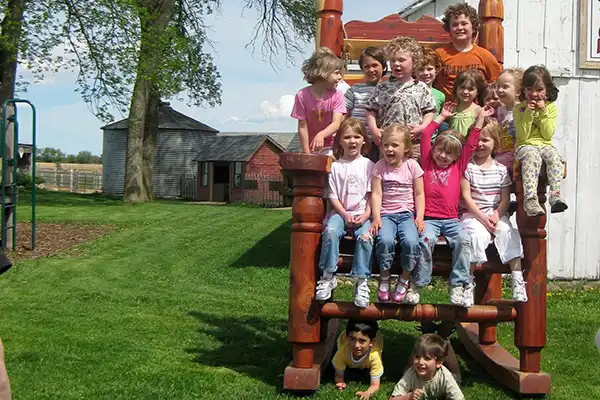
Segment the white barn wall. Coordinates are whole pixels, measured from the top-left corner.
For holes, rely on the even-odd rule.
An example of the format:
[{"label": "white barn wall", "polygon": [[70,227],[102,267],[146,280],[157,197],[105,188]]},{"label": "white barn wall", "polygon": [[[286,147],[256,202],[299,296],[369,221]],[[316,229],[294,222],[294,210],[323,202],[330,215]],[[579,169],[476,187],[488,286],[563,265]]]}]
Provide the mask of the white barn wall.
[{"label": "white barn wall", "polygon": [[[554,141],[561,154],[567,161],[568,176],[560,188],[570,207],[565,213],[548,216],[548,274],[550,278],[565,279],[600,279],[600,246],[596,242],[599,236],[600,210],[598,203],[600,196],[600,162],[598,156],[600,137],[597,132],[600,125],[600,112],[596,109],[600,101],[600,70],[579,70],[578,65],[579,21],[579,2],[571,0],[504,0],[504,38],[505,42],[504,67],[526,67],[539,63],[545,64],[553,75],[560,92],[557,104],[559,108],[559,119]],[[441,18],[446,7],[456,1],[437,0],[409,16],[407,20],[414,21],[424,14]],[[468,3],[477,8],[478,0],[469,0]]]}]

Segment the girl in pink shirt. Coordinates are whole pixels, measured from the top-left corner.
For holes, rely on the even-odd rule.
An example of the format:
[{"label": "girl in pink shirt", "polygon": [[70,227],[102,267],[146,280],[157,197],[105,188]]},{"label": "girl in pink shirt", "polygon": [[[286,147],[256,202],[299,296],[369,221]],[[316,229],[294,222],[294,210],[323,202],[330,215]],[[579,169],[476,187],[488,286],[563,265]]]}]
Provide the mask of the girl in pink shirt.
[{"label": "girl in pink shirt", "polygon": [[430,283],[432,270],[432,255],[439,236],[444,236],[448,244],[452,249],[452,270],[449,278],[450,288],[450,302],[455,305],[465,306],[464,295],[473,291],[474,286],[470,279],[470,239],[458,217],[458,208],[460,196],[460,181],[476,148],[485,117],[493,115],[493,108],[486,106],[479,111],[475,124],[472,126],[463,147],[462,135],[451,130],[442,131],[436,138],[432,150],[431,137],[441,122],[453,115],[455,107],[454,103],[446,103],[438,117],[423,131],[421,139],[421,160],[424,173],[425,213],[425,228],[420,241],[422,255],[417,270],[414,284],[407,296],[407,301],[418,304],[420,289]]},{"label": "girl in pink shirt", "polygon": [[382,159],[377,162],[373,168],[371,205],[372,213],[371,233],[377,236],[376,256],[380,271],[378,294],[379,302],[389,302],[389,289],[390,270],[394,258],[396,243],[400,243],[402,272],[400,278],[391,298],[394,303],[402,303],[405,299],[409,284],[410,275],[416,265],[420,255],[419,234],[423,229],[423,223],[425,199],[423,189],[423,171],[419,165],[412,157],[411,133],[407,125],[394,123],[383,130],[381,140]]},{"label": "girl in pink shirt", "polygon": [[305,80],[311,85],[300,90],[296,95],[291,117],[298,120],[298,132],[303,153],[317,152],[323,154],[332,155],[332,148],[334,135],[338,130],[346,112],[345,100],[343,92],[335,89],[342,79],[342,75],[345,70],[345,63],[327,48],[323,47],[315,51],[311,57],[303,63],[302,70]]}]

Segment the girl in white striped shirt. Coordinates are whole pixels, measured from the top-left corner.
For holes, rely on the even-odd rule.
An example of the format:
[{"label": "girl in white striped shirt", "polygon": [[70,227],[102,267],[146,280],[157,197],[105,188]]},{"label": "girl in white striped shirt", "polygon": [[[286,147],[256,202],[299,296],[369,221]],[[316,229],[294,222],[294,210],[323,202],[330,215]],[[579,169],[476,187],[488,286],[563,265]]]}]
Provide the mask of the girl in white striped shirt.
[{"label": "girl in white striped shirt", "polygon": [[[473,159],[467,168],[461,180],[462,212],[461,219],[471,238],[471,265],[480,265],[487,262],[486,249],[493,240],[502,263],[508,263],[511,269],[512,287],[512,296],[514,301],[527,302],[527,296],[521,268],[521,259],[523,255],[522,244],[519,231],[511,225],[507,211],[510,203],[511,179],[506,167],[495,160],[492,155],[496,151],[500,149],[500,136],[502,132],[502,128],[496,120],[491,118],[486,118]],[[473,305],[473,297],[464,300]]]}]

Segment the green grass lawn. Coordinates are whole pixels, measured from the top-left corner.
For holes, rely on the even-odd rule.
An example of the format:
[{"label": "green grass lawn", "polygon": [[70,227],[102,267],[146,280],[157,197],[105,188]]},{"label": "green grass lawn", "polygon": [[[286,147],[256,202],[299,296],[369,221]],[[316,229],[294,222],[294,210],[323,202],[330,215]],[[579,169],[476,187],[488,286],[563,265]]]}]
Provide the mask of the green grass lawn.
[{"label": "green grass lawn", "polygon": [[[290,360],[290,346],[287,341],[287,304],[290,212],[231,206],[203,206],[165,201],[131,207],[108,197],[45,193],[38,196],[38,221],[113,225],[118,228],[98,240],[82,245],[80,251],[20,263],[0,278],[1,336],[4,342],[14,399],[276,399],[294,398],[281,390],[283,370]],[[600,293],[596,291],[553,294],[548,300],[548,342],[543,354],[543,369],[553,375],[552,399],[600,399],[600,356],[592,341],[600,322]],[[374,398],[386,400],[398,378],[417,334],[414,323],[386,321],[381,324],[385,338],[384,362],[386,368],[382,389]],[[456,339],[453,343],[463,367],[463,388],[467,399],[495,399],[516,398],[473,363]],[[330,377],[326,378],[314,399],[352,399],[362,383],[351,383],[346,393],[337,393]],[[439,288],[427,293],[426,301],[447,301],[447,295]],[[512,344],[512,324],[500,327],[501,342]],[[25,220],[31,211],[24,199],[17,212]],[[351,289],[346,286],[337,296],[349,298]]]}]

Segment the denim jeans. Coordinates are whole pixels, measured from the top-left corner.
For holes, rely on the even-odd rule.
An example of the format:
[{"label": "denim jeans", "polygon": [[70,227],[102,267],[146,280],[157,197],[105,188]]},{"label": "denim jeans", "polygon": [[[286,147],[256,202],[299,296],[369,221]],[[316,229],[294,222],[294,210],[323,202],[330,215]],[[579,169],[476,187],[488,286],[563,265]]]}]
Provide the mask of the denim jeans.
[{"label": "denim jeans", "polygon": [[391,214],[382,216],[382,225],[377,237],[376,254],[378,265],[381,270],[387,270],[391,268],[395,252],[395,246],[399,242],[401,253],[401,264],[402,268],[410,272],[414,269],[420,255],[419,238],[418,232],[415,225],[413,213],[409,212],[401,212],[403,213]]},{"label": "denim jeans", "polygon": [[[339,244],[342,237],[347,234],[348,230],[345,225],[344,219],[338,214],[333,214],[328,221],[322,234],[321,254],[320,255],[319,268],[323,271],[334,273],[337,271],[337,265],[339,257]],[[351,275],[358,278],[369,278],[371,275],[371,265],[373,246],[373,238],[369,232],[370,222],[368,219],[363,225],[352,231],[356,241]],[[368,240],[360,235],[368,235]]]},{"label": "denim jeans", "polygon": [[425,219],[425,229],[421,237],[420,243],[422,254],[415,275],[415,285],[419,287],[423,287],[429,284],[431,280],[432,268],[432,255],[440,235],[444,236],[448,244],[452,250],[452,269],[449,278],[449,282],[451,286],[464,285],[470,282],[470,237],[463,225],[458,219]]}]

